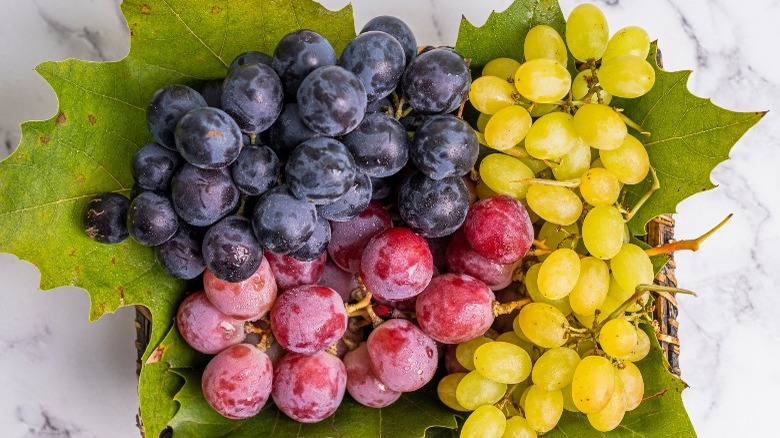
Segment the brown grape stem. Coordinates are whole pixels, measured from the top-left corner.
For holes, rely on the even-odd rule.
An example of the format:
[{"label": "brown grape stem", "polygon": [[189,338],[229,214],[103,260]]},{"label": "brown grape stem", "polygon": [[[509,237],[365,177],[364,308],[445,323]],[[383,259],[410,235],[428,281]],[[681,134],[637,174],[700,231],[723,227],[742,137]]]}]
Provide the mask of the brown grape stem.
[{"label": "brown grape stem", "polygon": [[403,108],[406,102],[405,97],[401,97],[397,104],[395,115],[394,117],[397,119],[401,119],[404,115]]},{"label": "brown grape stem", "polygon": [[345,304],[345,306],[348,316],[354,316],[360,311],[369,307],[371,304],[372,295],[371,292],[366,292],[365,296],[359,301],[355,303],[351,304]]},{"label": "brown grape stem", "polygon": [[532,301],[530,298],[525,298],[523,299],[506,303],[501,303],[497,301],[494,301],[492,307],[494,316],[498,316],[508,314],[516,310],[521,308]]},{"label": "brown grape stem", "polygon": [[630,221],[633,217],[641,208],[645,204],[652,194],[661,188],[656,172],[652,166],[649,169],[653,182],[651,186],[648,190],[639,200],[633,208],[626,214],[625,219],[626,222]]},{"label": "brown grape stem", "polygon": [[689,239],[673,242],[660,246],[645,250],[648,256],[653,256],[661,254],[670,254],[676,251],[683,250],[697,251],[703,241],[707,239],[721,228],[732,218],[733,213],[727,216],[719,223],[714,227],[702,235],[694,239]]}]

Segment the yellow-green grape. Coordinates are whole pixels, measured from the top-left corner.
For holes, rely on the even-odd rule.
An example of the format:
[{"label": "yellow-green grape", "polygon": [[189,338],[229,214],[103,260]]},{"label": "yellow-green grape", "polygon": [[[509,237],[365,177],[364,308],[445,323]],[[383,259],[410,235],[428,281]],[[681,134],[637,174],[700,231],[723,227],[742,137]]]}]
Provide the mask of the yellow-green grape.
[{"label": "yellow-green grape", "polygon": [[547,298],[553,300],[558,300],[567,296],[577,283],[580,273],[580,260],[578,255],[574,250],[567,248],[561,248],[552,252],[541,264],[538,275],[537,282],[537,286],[541,294]]},{"label": "yellow-green grape", "polygon": [[527,110],[520,106],[511,105],[503,108],[494,113],[490,120],[487,123],[485,129],[485,138],[489,147],[498,150],[505,150],[519,144],[525,137],[532,123],[531,117]]},{"label": "yellow-green grape", "polygon": [[538,433],[544,433],[553,429],[558,423],[563,411],[563,397],[560,390],[546,391],[538,386],[533,384],[528,390],[524,403],[524,407],[525,417],[531,427]]},{"label": "yellow-green grape", "polygon": [[636,331],[632,323],[623,319],[614,319],[609,321],[601,328],[599,336],[599,343],[606,354],[613,357],[619,357],[629,354],[633,350],[637,343],[637,338]]},{"label": "yellow-green grape", "polygon": [[569,348],[563,347],[557,347],[549,350],[540,356],[534,365],[532,372],[532,380],[535,385],[547,391],[560,390],[571,384],[575,370],[581,360],[579,354],[575,351]]},{"label": "yellow-green grape", "polygon": [[608,402],[604,408],[597,412],[593,413],[588,413],[587,417],[592,427],[601,432],[607,432],[615,429],[621,422],[626,412],[625,405],[625,398],[623,384],[620,377],[614,376],[613,392]]},{"label": "yellow-green grape", "polygon": [[592,147],[602,150],[610,150],[619,148],[623,143],[627,135],[627,128],[625,123],[617,112],[607,105],[593,103],[589,103],[579,108],[573,118],[573,122],[577,133],[586,143]]},{"label": "yellow-green grape", "polygon": [[474,131],[477,137],[478,141],[481,145],[487,145],[487,141],[486,140],[483,132],[478,131]]},{"label": "yellow-green grape", "polygon": [[565,248],[573,249],[577,247],[577,244],[580,238],[579,229],[578,225],[576,223],[565,226],[558,225],[550,222],[545,222],[537,235],[537,239],[543,242],[545,246],[552,249]]},{"label": "yellow-green grape", "polygon": [[533,59],[522,64],[515,74],[515,86],[522,96],[534,102],[541,103],[552,103],[560,100],[568,94],[571,86],[571,76],[567,69],[556,61],[548,59]]},{"label": "yellow-green grape", "polygon": [[469,410],[474,410],[481,406],[494,404],[502,398],[506,392],[507,388],[506,384],[495,382],[484,377],[478,371],[472,371],[464,376],[458,385],[456,391],[456,399],[460,405]]},{"label": "yellow-green grape", "polygon": [[553,348],[562,346],[568,338],[568,331],[569,325],[564,315],[557,309],[548,304],[542,303],[531,303],[524,306],[518,315],[519,325],[523,333],[535,344],[543,348]]},{"label": "yellow-green grape", "polygon": [[506,421],[506,427],[502,438],[537,438],[537,433],[529,424],[525,418],[521,416],[513,416]]},{"label": "yellow-green grape", "polygon": [[535,59],[548,59],[556,61],[565,68],[567,66],[568,56],[566,46],[562,38],[554,28],[546,25],[537,25],[528,31],[524,44],[524,56],[527,61]]},{"label": "yellow-green grape", "polygon": [[485,199],[489,197],[499,195],[487,186],[483,181],[479,181],[476,185],[476,194],[479,199]]},{"label": "yellow-green grape", "polygon": [[543,160],[553,160],[561,157],[572,149],[581,141],[574,128],[571,115],[563,112],[554,112],[545,115],[539,118],[533,123],[526,136],[525,141],[525,147],[527,151],[532,157]]},{"label": "yellow-green grape", "polygon": [[469,411],[458,403],[456,396],[456,390],[460,382],[467,374],[465,373],[454,373],[445,376],[440,380],[437,386],[437,393],[439,398],[444,404],[452,409],[459,411]]},{"label": "yellow-green grape", "polygon": [[[538,288],[538,274],[542,264],[537,264],[530,267],[526,273],[526,276],[524,282],[528,294],[531,298],[533,302],[548,304],[560,311],[564,316],[568,316],[572,311],[572,310],[567,297],[557,300],[551,300],[542,295]],[[515,330],[521,338],[525,335],[516,326]]]},{"label": "yellow-green grape", "polygon": [[481,336],[459,344],[456,348],[456,359],[463,367],[470,371],[472,371],[476,369],[474,362],[474,353],[479,346],[489,343],[491,340],[485,336]]},{"label": "yellow-green grape", "polygon": [[580,260],[580,274],[577,283],[569,295],[569,302],[573,311],[577,314],[589,316],[594,314],[597,309],[602,305],[608,294],[610,279],[609,268],[605,262],[594,257],[586,257]]},{"label": "yellow-green grape", "polygon": [[572,389],[571,385],[569,385],[562,389],[561,388],[561,392],[563,397],[564,409],[570,412],[580,413],[580,412],[574,403],[572,395]]},{"label": "yellow-green grape", "polygon": [[638,407],[643,399],[644,395],[644,383],[642,375],[637,366],[630,362],[623,362],[623,368],[616,369],[616,374],[622,382],[624,389],[625,410],[630,411]]},{"label": "yellow-green grape", "polygon": [[526,198],[530,208],[546,221],[565,226],[572,224],[578,220],[582,212],[582,202],[578,196],[572,191],[565,187],[536,184],[528,188],[527,194]]},{"label": "yellow-green grape", "polygon": [[621,182],[625,184],[636,184],[644,180],[648,173],[650,168],[649,156],[645,147],[640,141],[631,135],[627,135],[621,145],[616,149],[608,151],[601,150],[600,158],[605,168],[611,171],[617,178]]},{"label": "yellow-green grape", "polygon": [[484,133],[485,128],[488,122],[492,116],[492,114],[490,114],[480,113],[477,120],[477,128],[479,132]]},{"label": "yellow-green grape", "polygon": [[462,427],[460,435],[461,438],[502,438],[506,427],[506,418],[503,412],[495,406],[487,405],[478,408],[467,418]]},{"label": "yellow-green grape", "polygon": [[602,57],[606,49],[609,38],[609,32],[606,18],[600,9],[594,5],[590,4],[583,4],[576,7],[569,16],[566,22],[566,40],[569,50],[577,60],[584,62],[590,59],[597,60]]},{"label": "yellow-green grape", "polygon": [[532,385],[528,385],[522,392],[521,394],[518,394],[518,390],[513,393],[513,399],[523,410],[525,407],[525,403],[527,396],[528,393],[530,389],[530,386],[534,386]]},{"label": "yellow-green grape", "polygon": [[[588,78],[592,77],[592,72],[589,68],[578,73],[572,82],[572,96],[574,100],[582,100],[587,95],[590,90],[590,86],[588,83]],[[612,96],[602,88],[598,93],[602,100],[603,104],[607,105],[611,102]],[[598,103],[598,98],[595,94],[590,97],[590,102],[594,103]]]},{"label": "yellow-green grape", "polygon": [[496,76],[505,80],[509,83],[514,82],[514,76],[521,63],[511,58],[497,58],[490,61],[483,67],[482,76]]},{"label": "yellow-green grape", "polygon": [[653,86],[655,82],[655,72],[652,66],[643,58],[632,55],[622,55],[604,62],[599,70],[598,77],[602,88],[614,96],[626,98],[635,98],[646,94]]},{"label": "yellow-green grape", "polygon": [[604,409],[611,399],[614,390],[615,382],[615,373],[614,368],[608,359],[598,356],[587,356],[581,360],[574,373],[572,384],[572,395],[575,405],[581,412],[588,413],[595,413]]},{"label": "yellow-green grape", "polygon": [[555,179],[560,181],[578,178],[591,167],[591,155],[592,157],[591,147],[581,140],[576,146],[561,158],[559,164],[551,166]]},{"label": "yellow-green grape", "polygon": [[514,331],[511,331],[500,334],[494,341],[508,343],[518,346],[527,352],[533,363],[538,357],[538,353],[531,342],[520,338]]},{"label": "yellow-green grape", "polygon": [[534,107],[530,109],[530,113],[532,117],[540,117],[544,115],[552,112],[558,109],[559,105],[555,104],[548,104],[538,103]]},{"label": "yellow-green grape", "polygon": [[485,377],[491,380],[502,383],[510,384],[514,384],[522,382],[530,375],[532,366],[531,358],[525,350],[518,346],[504,342],[492,342],[479,346],[474,354],[474,363],[478,372]]},{"label": "yellow-green grape", "polygon": [[[608,297],[612,297],[621,304],[630,298],[636,292],[633,290],[629,291],[621,287],[613,275],[612,274],[610,281],[610,289],[608,293]],[[627,308],[628,311],[639,311],[642,307],[640,303],[644,303],[646,304],[649,299],[649,292],[642,295],[640,298],[635,301],[638,301]]]},{"label": "yellow-green grape", "polygon": [[652,284],[654,277],[654,270],[650,258],[644,250],[636,245],[628,243],[623,245],[619,253],[611,259],[610,264],[612,274],[617,282],[624,291],[634,292],[639,284]]},{"label": "yellow-green grape", "polygon": [[611,278],[610,285],[610,291],[597,310],[599,314],[598,320],[596,321],[595,313],[590,315],[574,314],[576,319],[586,327],[593,328],[595,322],[602,323],[617,309],[625,302],[625,299],[621,299],[615,295],[612,294],[612,286],[617,284]]},{"label": "yellow-green grape", "polygon": [[582,175],[579,188],[583,199],[591,205],[596,206],[606,206],[615,204],[619,196],[621,187],[617,178],[608,170],[601,168],[591,168]]},{"label": "yellow-green grape", "polygon": [[624,219],[619,211],[614,206],[597,206],[588,212],[583,222],[582,229],[582,235],[585,246],[593,256],[603,260],[610,259],[616,255],[620,250],[623,244],[623,239]]},{"label": "yellow-green grape", "polygon": [[608,43],[604,54],[602,58],[602,62],[606,62],[621,55],[633,55],[643,59],[647,58],[650,48],[650,40],[648,34],[643,28],[635,26],[630,26],[619,30],[611,37]]},{"label": "yellow-green grape", "polygon": [[469,93],[469,100],[474,107],[483,114],[493,114],[503,108],[514,104],[517,91],[513,85],[502,78],[497,76],[483,76],[473,80]]},{"label": "yellow-green grape", "polygon": [[626,362],[637,362],[645,358],[649,353],[651,345],[650,340],[646,332],[640,328],[636,328],[637,339],[637,343],[632,352],[627,355],[620,357],[620,359]]},{"label": "yellow-green grape", "polygon": [[491,154],[482,159],[479,169],[480,178],[489,188],[498,194],[507,195],[519,199],[524,199],[528,190],[529,184],[520,181],[531,178],[535,178],[532,170],[522,162],[516,158],[502,154]]}]

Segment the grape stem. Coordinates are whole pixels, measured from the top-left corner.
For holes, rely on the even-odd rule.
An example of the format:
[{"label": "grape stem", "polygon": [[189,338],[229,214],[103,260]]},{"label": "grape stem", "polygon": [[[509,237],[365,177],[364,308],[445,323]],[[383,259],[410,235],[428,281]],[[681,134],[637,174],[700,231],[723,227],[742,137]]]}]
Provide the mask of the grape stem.
[{"label": "grape stem", "polygon": [[372,295],[371,292],[366,292],[365,296],[359,301],[353,304],[345,304],[346,311],[349,316],[355,316],[361,310],[368,308],[371,304]]},{"label": "grape stem", "polygon": [[594,327],[594,331],[596,331],[602,327],[605,323],[622,315],[627,309],[638,301],[644,295],[648,292],[657,291],[668,292],[672,292],[692,295],[697,296],[695,292],[686,289],[664,286],[656,284],[641,284],[636,286],[635,293],[628,299],[624,302],[605,319],[599,323]]},{"label": "grape stem", "polygon": [[640,198],[636,204],[630,211],[626,212],[625,222],[629,222],[633,217],[647,201],[653,193],[661,188],[656,172],[652,166],[649,168],[653,183],[646,193]]},{"label": "grape stem", "polygon": [[624,114],[622,109],[617,108],[613,108],[619,115],[626,125],[634,129],[643,135],[648,137],[651,136],[651,133],[643,128],[642,126],[632,120]]},{"label": "grape stem", "polygon": [[516,145],[511,147],[507,149],[501,150],[499,151],[505,154],[517,158],[531,158],[529,154],[520,146]]},{"label": "grape stem", "polygon": [[519,300],[505,303],[501,303],[497,301],[493,301],[492,308],[494,316],[498,316],[508,314],[516,310],[521,308],[532,301],[530,298],[526,298]]},{"label": "grape stem", "polygon": [[403,108],[406,102],[405,97],[401,97],[397,104],[395,115],[394,117],[397,119],[401,119],[404,115],[404,111]]},{"label": "grape stem", "polygon": [[694,239],[689,239],[673,242],[660,246],[645,250],[648,256],[653,256],[661,254],[670,254],[676,251],[683,250],[697,251],[703,241],[707,239],[721,228],[732,218],[733,213],[727,216],[719,223],[714,227],[702,235]]},{"label": "grape stem", "polygon": [[565,180],[559,181],[540,178],[525,178],[518,180],[512,182],[523,184],[531,184],[553,186],[565,187],[570,188],[574,188],[579,187],[581,181],[578,177],[570,180]]}]

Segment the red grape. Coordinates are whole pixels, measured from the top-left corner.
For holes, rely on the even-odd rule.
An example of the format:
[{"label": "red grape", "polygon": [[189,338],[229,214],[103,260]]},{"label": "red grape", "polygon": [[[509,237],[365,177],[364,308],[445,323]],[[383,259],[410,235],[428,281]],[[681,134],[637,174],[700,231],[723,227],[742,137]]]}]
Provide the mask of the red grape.
[{"label": "red grape", "polygon": [[498,290],[506,287],[512,282],[512,275],[517,264],[516,263],[506,264],[502,264],[496,261],[482,256],[472,249],[465,237],[462,229],[456,232],[449,244],[446,255],[447,263],[450,272],[467,274],[476,278],[482,281],[489,286],[491,290]]},{"label": "red grape", "polygon": [[361,404],[369,407],[380,408],[388,406],[395,402],[401,396],[401,392],[391,390],[375,375],[371,367],[371,364],[366,343],[361,343],[358,348],[346,354],[343,359],[347,375],[347,390],[352,397]]},{"label": "red grape", "polygon": [[273,272],[279,290],[284,291],[291,288],[303,285],[313,284],[317,283],[323,274],[327,255],[324,253],[319,257],[311,261],[300,261],[295,259],[288,255],[277,254],[270,251],[266,250],[264,254]]},{"label": "red grape", "polygon": [[341,297],[344,302],[348,302],[352,300],[351,291],[360,286],[355,275],[339,268],[329,256],[325,265],[323,274],[318,283],[322,285],[327,286],[335,290]]},{"label": "red grape", "polygon": [[427,286],[433,276],[433,258],[426,240],[407,228],[390,228],[373,238],[365,248],[360,267],[360,274],[367,289],[380,300],[387,301],[400,301],[416,296]]},{"label": "red grape", "polygon": [[177,325],[180,333],[187,343],[195,349],[206,354],[216,354],[228,347],[242,342],[245,337],[244,327],[245,321],[227,315],[218,310],[208,299],[204,291],[198,291],[186,297],[179,307],[176,319]]},{"label": "red grape", "polygon": [[392,390],[403,392],[409,392],[419,389],[431,380],[435,372],[438,361],[437,345],[431,338],[411,322],[403,319],[391,319],[376,327],[367,339],[367,346],[372,368],[379,379]]},{"label": "red grape", "polygon": [[273,367],[270,358],[255,347],[247,344],[238,344],[224,350],[212,359],[207,365],[202,377],[202,388],[205,399],[216,411],[227,418],[236,419],[242,419],[250,417],[258,413],[267,402],[272,388]]},{"label": "red grape", "polygon": [[259,319],[269,311],[275,301],[277,293],[277,285],[269,264],[264,257],[257,271],[244,281],[234,283],[218,279],[209,269],[206,269],[203,280],[205,292],[212,304],[225,314],[239,318],[252,321]]},{"label": "red grape", "polygon": [[392,227],[392,220],[389,214],[379,202],[373,200],[366,209],[354,218],[346,222],[331,222],[331,239],[328,245],[328,252],[338,266],[348,272],[357,273],[359,269],[363,252],[366,245],[373,237],[386,229]]},{"label": "red grape", "polygon": [[466,218],[464,225],[465,236],[472,248],[480,255],[504,264],[515,263],[522,259],[531,247],[534,237],[534,230],[529,216],[524,206],[516,199],[506,196],[493,196],[479,201],[472,206]]},{"label": "red grape", "polygon": [[334,413],[342,401],[346,386],[347,377],[345,368],[340,359],[325,352],[319,352],[313,355],[304,355],[296,353],[289,353],[282,358],[275,367],[272,394],[272,398],[279,409],[294,420],[303,423],[311,423],[321,421]]},{"label": "red grape", "polygon": [[348,318],[344,304],[337,292],[325,286],[313,285],[303,285],[288,290],[279,296],[270,313],[272,330],[275,338],[285,349],[302,354],[313,354],[326,348],[342,337],[346,330]]}]

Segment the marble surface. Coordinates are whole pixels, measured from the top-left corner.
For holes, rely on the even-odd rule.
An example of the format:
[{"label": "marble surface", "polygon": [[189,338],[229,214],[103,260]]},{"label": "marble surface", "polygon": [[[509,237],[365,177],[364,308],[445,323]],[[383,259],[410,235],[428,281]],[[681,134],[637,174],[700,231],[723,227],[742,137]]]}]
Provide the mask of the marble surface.
[{"label": "marble surface", "polygon": [[[681,238],[697,236],[731,212],[735,218],[697,252],[677,255],[679,285],[699,292],[699,298],[681,298],[680,329],[683,379],[691,386],[682,396],[700,437],[772,435],[775,396],[780,390],[780,320],[774,313],[780,306],[780,253],[775,249],[780,242],[780,171],[780,128],[776,112],[771,112],[733,148],[730,160],[718,166],[711,177],[718,187],[680,204],[676,233]],[[88,325],[88,297],[81,289],[61,288],[43,293],[38,291],[39,272],[31,265],[7,254],[0,256],[0,437],[135,437],[136,390],[133,310],[124,309]],[[736,110],[780,109],[780,63],[774,49],[780,38],[780,2],[776,0],[657,0],[650,4],[637,0],[605,0],[596,2],[606,13],[612,30],[631,24],[643,26],[662,45],[667,70],[694,69],[689,86],[696,95],[711,97],[716,104]],[[129,37],[116,0],[0,0],[0,158],[10,152],[19,141],[18,124],[24,120],[48,118],[56,111],[54,92],[31,69],[41,61],[74,57],[92,60],[116,60],[127,54]],[[485,21],[489,8],[504,9],[511,0],[480,1],[408,0],[385,2],[358,0],[354,2],[357,28],[377,14],[393,14],[407,21],[417,34],[418,41],[435,45],[454,43],[461,13],[477,24]],[[326,7],[341,8],[346,0],[324,0]],[[561,0],[565,15],[580,2]]]}]

